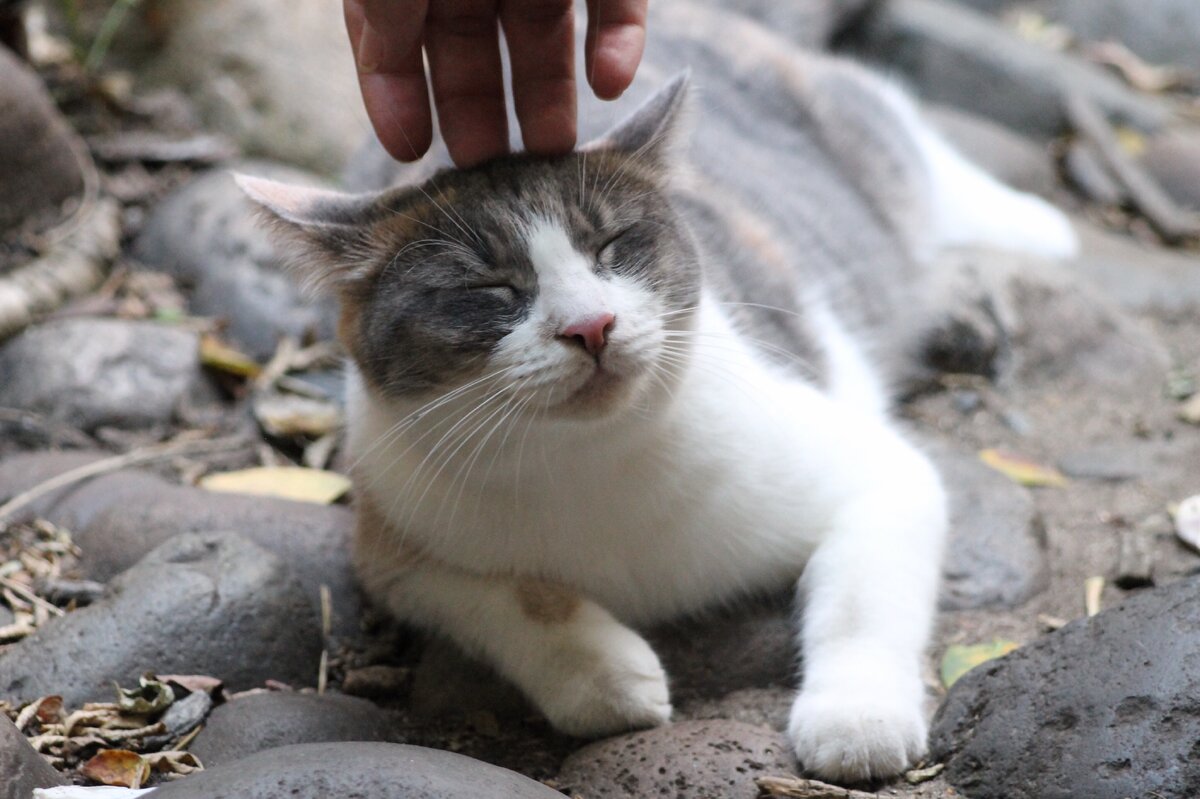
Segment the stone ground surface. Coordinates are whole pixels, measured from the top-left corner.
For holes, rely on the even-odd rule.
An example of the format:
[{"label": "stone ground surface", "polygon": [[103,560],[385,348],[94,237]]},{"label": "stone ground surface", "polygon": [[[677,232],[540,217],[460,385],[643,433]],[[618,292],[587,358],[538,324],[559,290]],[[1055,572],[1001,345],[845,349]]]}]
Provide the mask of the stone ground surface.
[{"label": "stone ground surface", "polygon": [[[52,704],[19,714],[22,702],[57,693],[71,710],[86,701],[113,701],[113,681],[130,688],[145,671],[177,675],[175,708],[199,707],[204,726],[188,746],[209,768],[163,790],[170,796],[391,796],[400,785],[416,796],[755,797],[755,776],[786,776],[797,769],[783,737],[797,661],[788,597],[772,597],[648,632],[671,677],[676,724],[589,743],[556,734],[514,689],[448,644],[394,627],[362,605],[347,562],[352,508],[213,493],[195,485],[205,473],[278,462],[346,465],[322,429],[280,433],[254,414],[264,390],[210,348],[212,335],[275,369],[271,390],[337,407],[338,379],[320,345],[332,329],[328,307],[309,305],[278,271],[279,262],[221,172],[192,157],[168,157],[141,142],[141,155],[102,161],[103,189],[122,201],[125,250],[108,285],[0,346],[0,503],[61,473],[195,429],[226,445],[129,465],[35,498],[14,519],[43,519],[71,532],[77,555],[44,530],[19,556],[0,534],[1,577],[38,590],[62,618],[9,592],[0,604],[0,704],[0,773],[19,775],[0,787],[0,799],[28,799],[28,788],[58,781],[7,720],[20,717],[27,737],[63,723]],[[1154,122],[1167,108],[1200,106],[1194,95],[1154,95],[1128,86],[1074,44],[1045,49],[987,14],[1007,13],[1016,0],[888,0],[883,12],[860,24],[861,4],[810,0],[790,6],[744,0],[742,7],[810,44],[836,32],[839,45],[907,75],[918,91],[942,104],[934,118],[949,138],[996,175],[1060,203],[1076,220],[1085,252],[1067,266],[1021,262],[987,253],[959,253],[945,263],[946,351],[959,372],[910,397],[900,414],[942,469],[951,495],[952,528],[939,616],[926,660],[932,755],[946,770],[926,782],[858,786],[887,797],[1186,797],[1200,791],[1200,640],[1197,636],[1200,555],[1175,537],[1167,507],[1200,492],[1200,427],[1178,418],[1183,395],[1200,391],[1200,248],[1160,246],[1137,215],[1081,198],[1062,179],[1062,90],[1080,91],[1133,121]],[[90,103],[67,67],[41,68],[72,123],[86,136],[167,133],[178,139],[219,128],[249,152],[334,175],[361,131],[361,118],[322,119],[305,141],[283,139],[354,92],[352,70],[332,70],[318,97],[296,82],[313,79],[261,46],[220,67],[230,29],[259,19],[268,0],[238,0],[207,22],[196,3],[178,3],[168,36],[153,16],[139,17],[112,56],[154,84],[168,78],[163,52],[213,53],[203,81],[180,84],[190,96],[139,88],[119,102]],[[1115,35],[1147,59],[1184,60],[1170,36],[1153,48],[1153,25],[1128,12],[1134,0],[1105,0],[1106,13],[1086,16],[1093,0],[1038,0],[1039,11],[1095,35]],[[1196,197],[1177,176],[1200,173],[1195,124],[1166,136],[1147,135],[1145,165],[1185,207]],[[948,648],[998,639],[1021,645],[1014,654],[972,671],[947,692],[937,673]],[[1065,473],[1064,485],[1023,488],[979,462],[983,449],[1006,450]],[[314,45],[327,65],[346,44],[306,5],[274,34]],[[220,164],[322,182],[283,164],[222,159]],[[1155,0],[1185,26],[1196,19],[1193,0]],[[1100,615],[1085,620],[1085,587],[1098,579]],[[197,719],[165,732],[167,748],[190,736]],[[65,569],[37,576],[32,552]],[[219,677],[222,689],[190,680],[196,674]],[[68,756],[70,779],[84,781]]]}]

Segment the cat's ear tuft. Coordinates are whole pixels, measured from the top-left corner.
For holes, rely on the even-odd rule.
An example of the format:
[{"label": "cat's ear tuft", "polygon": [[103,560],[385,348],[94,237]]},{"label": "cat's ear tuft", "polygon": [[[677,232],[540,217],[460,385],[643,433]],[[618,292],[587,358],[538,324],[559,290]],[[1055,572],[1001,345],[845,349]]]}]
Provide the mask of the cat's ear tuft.
[{"label": "cat's ear tuft", "polygon": [[691,85],[690,70],[676,75],[647,100],[634,112],[601,137],[585,146],[584,150],[612,150],[628,153],[655,166],[668,166],[674,153],[686,135],[689,100]]},{"label": "cat's ear tuft", "polygon": [[267,223],[289,267],[309,290],[340,287],[364,276],[369,264],[369,253],[363,245],[375,205],[375,198],[367,195],[354,195],[286,183],[234,173],[233,177],[238,186],[258,208],[262,217]]}]

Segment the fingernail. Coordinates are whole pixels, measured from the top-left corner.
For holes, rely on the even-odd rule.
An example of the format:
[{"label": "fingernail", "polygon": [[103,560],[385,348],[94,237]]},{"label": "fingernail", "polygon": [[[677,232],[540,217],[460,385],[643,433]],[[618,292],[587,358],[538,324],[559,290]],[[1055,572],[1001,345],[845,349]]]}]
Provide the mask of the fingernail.
[{"label": "fingernail", "polygon": [[368,21],[364,20],[357,48],[357,60],[360,71],[369,73],[377,71],[383,59],[383,51],[384,45],[383,40],[373,29]]}]

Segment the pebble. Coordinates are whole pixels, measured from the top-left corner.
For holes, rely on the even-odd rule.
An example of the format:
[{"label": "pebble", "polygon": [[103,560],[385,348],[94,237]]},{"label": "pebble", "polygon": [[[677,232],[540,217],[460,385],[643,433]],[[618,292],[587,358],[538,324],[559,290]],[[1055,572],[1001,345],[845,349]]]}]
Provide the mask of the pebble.
[{"label": "pebble", "polygon": [[[263,363],[275,353],[280,336],[287,335],[302,340],[312,336],[324,339],[332,337],[335,313],[332,302],[310,302],[290,275],[284,270],[283,261],[264,226],[227,170],[202,173],[158,202],[133,246],[134,256],[150,268],[165,271],[190,288],[189,308],[194,314],[227,320],[229,337],[249,355]],[[233,165],[236,171],[303,185],[321,185],[321,181],[312,174],[269,162],[246,162]]]},{"label": "pebble", "polygon": [[1164,454],[1161,446],[1153,442],[1134,442],[1102,444],[1071,452],[1058,459],[1058,468],[1069,477],[1106,482],[1119,482],[1146,477],[1155,467],[1160,457]]},{"label": "pebble", "polygon": [[199,773],[157,789],[154,799],[331,799],[348,796],[357,799],[464,799],[468,797],[487,797],[491,799],[562,799],[562,794],[515,772],[450,752],[407,745],[369,742],[299,744],[274,748]]},{"label": "pebble", "polygon": [[90,432],[100,426],[143,428],[170,424],[189,408],[210,402],[215,396],[200,366],[197,333],[152,322],[115,319],[86,318],[51,321],[30,328],[0,349],[0,406],[24,409]]},{"label": "pebble", "polygon": [[[319,609],[319,586],[328,585],[332,601],[334,635],[345,638],[358,635],[361,602],[350,562],[350,538],[355,518],[351,509],[278,499],[214,493],[197,488],[174,485],[147,471],[128,469],[88,480],[48,495],[31,507],[35,513],[71,531],[75,542],[83,549],[82,569],[90,579],[104,581],[133,565],[141,554],[180,533],[231,530],[281,557],[303,586],[304,595]],[[15,455],[0,462],[0,501],[62,472],[98,458],[98,452],[55,453],[49,452]]]},{"label": "pebble", "polygon": [[253,694],[233,699],[218,707],[210,714],[203,730],[188,748],[209,768],[237,760],[264,750],[291,744],[348,741],[387,741],[394,738],[393,726],[386,713],[367,701],[348,696],[273,691]]},{"label": "pebble", "polygon": [[588,745],[567,758],[556,780],[559,785],[573,794],[591,799],[630,798],[669,796],[675,799],[752,799],[758,795],[755,777],[786,776],[796,772],[797,767],[788,742],[781,733],[771,729],[728,720],[685,721],[644,731],[629,733]]},{"label": "pebble", "polygon": [[1200,761],[1197,757],[1200,723],[1196,697],[1200,692],[1200,639],[1194,633],[1200,625],[1200,577],[1141,592],[1122,604],[1088,619],[1082,619],[973,670],[955,684],[933,721],[930,740],[932,758],[946,763],[946,780],[971,799],[1044,799],[1079,796],[1101,799],[1147,796],[1182,799],[1200,794]]},{"label": "pebble", "polygon": [[950,502],[950,526],[944,561],[940,606],[947,610],[1015,607],[1043,590],[1049,582],[1045,534],[1042,522],[1028,491],[981,463],[977,456],[939,447],[930,452],[943,478]]},{"label": "pebble", "polygon": [[34,634],[0,653],[0,699],[29,700],[48,694],[61,694],[66,705],[76,707],[87,701],[112,701],[114,682],[130,686],[145,672],[210,675],[223,680],[227,689],[235,691],[259,686],[269,679],[304,685],[315,683],[321,649],[320,625],[308,597],[282,560],[254,544],[227,533],[181,534],[157,547],[110,584],[108,594],[95,604],[49,621]]},{"label": "pebble", "polygon": [[27,739],[5,715],[0,712],[0,799],[30,799],[34,788],[48,788],[66,784],[66,780],[30,746]]}]

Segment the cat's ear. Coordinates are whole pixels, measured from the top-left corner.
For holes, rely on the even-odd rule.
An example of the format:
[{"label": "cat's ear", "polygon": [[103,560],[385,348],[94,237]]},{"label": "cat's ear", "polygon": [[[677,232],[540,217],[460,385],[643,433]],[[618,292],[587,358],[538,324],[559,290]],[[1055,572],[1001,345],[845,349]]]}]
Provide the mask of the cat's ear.
[{"label": "cat's ear", "polygon": [[690,90],[690,71],[684,71],[672,78],[632,114],[602,136],[581,148],[586,151],[611,150],[632,154],[652,165],[667,166],[686,134]]},{"label": "cat's ear", "polygon": [[262,217],[269,225],[291,269],[307,289],[316,291],[344,288],[367,276],[371,268],[371,254],[367,248],[369,224],[377,217],[379,201],[377,195],[354,195],[286,183],[234,173],[233,177],[239,187],[258,208]]}]

